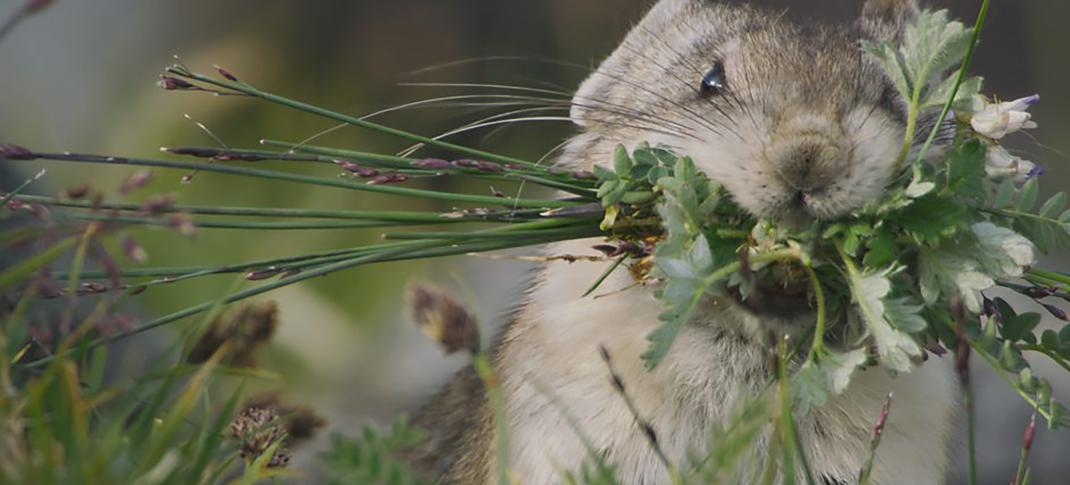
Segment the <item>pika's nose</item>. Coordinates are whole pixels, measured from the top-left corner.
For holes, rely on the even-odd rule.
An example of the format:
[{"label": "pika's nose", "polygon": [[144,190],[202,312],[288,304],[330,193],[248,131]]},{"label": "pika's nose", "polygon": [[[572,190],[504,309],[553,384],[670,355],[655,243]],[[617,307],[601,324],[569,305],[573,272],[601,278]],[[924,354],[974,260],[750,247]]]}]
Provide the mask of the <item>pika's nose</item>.
[{"label": "pika's nose", "polygon": [[820,191],[833,184],[836,179],[844,177],[848,168],[848,155],[846,150],[836,142],[823,135],[813,134],[795,134],[785,137],[770,146],[766,154],[766,160],[771,164],[772,168],[785,184],[801,194],[809,194]]}]

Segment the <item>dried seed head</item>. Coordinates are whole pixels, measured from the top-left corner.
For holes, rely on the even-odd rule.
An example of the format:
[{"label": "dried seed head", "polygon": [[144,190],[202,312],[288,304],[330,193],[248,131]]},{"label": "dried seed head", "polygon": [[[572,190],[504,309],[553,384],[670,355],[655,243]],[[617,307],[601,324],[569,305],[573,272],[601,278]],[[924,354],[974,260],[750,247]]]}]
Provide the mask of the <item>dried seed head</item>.
[{"label": "dried seed head", "polygon": [[33,160],[37,158],[31,151],[26,148],[19,145],[9,144],[0,144],[0,158],[11,160]]},{"label": "dried seed head", "polygon": [[118,190],[123,195],[127,195],[145,186],[152,181],[154,174],[151,170],[138,170],[125,180]]},{"label": "dried seed head", "polygon": [[428,159],[414,160],[409,164],[415,168],[438,170],[447,169],[451,167],[450,162],[441,159],[429,158]]},{"label": "dried seed head", "polygon": [[480,349],[478,325],[475,316],[464,306],[443,291],[428,285],[414,284],[408,290],[408,301],[413,320],[424,334],[436,342],[449,354],[465,351],[476,354]]},{"label": "dried seed head", "polygon": [[238,78],[229,71],[221,66],[215,65],[214,67],[221,76],[228,80],[235,82],[239,82]]},{"label": "dried seed head", "polygon": [[312,409],[306,406],[295,406],[286,404],[282,401],[279,392],[269,392],[252,397],[245,402],[244,407],[249,408],[272,408],[277,414],[278,418],[286,433],[286,447],[293,450],[302,443],[314,437],[321,428],[326,425],[326,421]]},{"label": "dried seed head", "polygon": [[157,86],[165,90],[190,90],[197,89],[197,86],[185,80],[176,77],[163,75],[158,79]]},{"label": "dried seed head", "polygon": [[496,173],[504,171],[504,167],[501,165],[496,163],[483,161],[476,161],[476,168],[484,172]]},{"label": "dried seed head", "polygon": [[196,227],[192,218],[189,214],[182,213],[180,214],[173,214],[168,219],[169,226],[178,231],[182,236],[193,236],[196,232]]},{"label": "dried seed head", "polygon": [[479,167],[478,162],[474,160],[468,159],[462,159],[460,160],[456,160],[450,163],[454,166],[461,168],[472,168],[474,169]]},{"label": "dried seed head", "polygon": [[1070,318],[1065,310],[1057,306],[1049,304],[1043,304],[1043,307],[1052,315],[1056,318],[1065,322],[1070,322]]},{"label": "dried seed head", "polygon": [[28,14],[36,13],[49,7],[53,2],[53,0],[27,0],[23,10]]},{"label": "dried seed head", "polygon": [[89,194],[90,190],[89,184],[81,184],[69,187],[63,192],[62,197],[73,200],[79,200],[85,198]]},{"label": "dried seed head", "polygon": [[333,162],[345,170],[363,178],[369,178],[377,176],[379,172],[373,169],[361,166],[353,162],[341,160],[336,160]]},{"label": "dried seed head", "polygon": [[278,413],[272,408],[268,407],[248,407],[234,417],[228,428],[228,436],[240,442],[240,456],[250,463],[261,456],[273,446],[279,444],[274,454],[268,463],[268,467],[284,467],[289,463],[291,455],[284,445],[286,437],[284,429],[280,426]]},{"label": "dried seed head", "polygon": [[404,182],[409,180],[409,177],[405,175],[396,173],[387,173],[375,177],[366,183],[370,185],[384,185]]},{"label": "dried seed head", "polygon": [[143,264],[148,261],[148,255],[145,249],[130,235],[124,235],[120,241],[121,248],[124,254],[129,260],[138,264]]},{"label": "dried seed head", "polygon": [[1023,449],[1028,453],[1032,448],[1035,437],[1036,429],[1036,415],[1034,414],[1031,418],[1029,424],[1026,429],[1024,434],[1023,445]]},{"label": "dried seed head", "polygon": [[278,307],[273,301],[265,303],[244,305],[232,314],[219,316],[212,322],[209,328],[194,347],[187,358],[188,363],[202,363],[212,356],[223,344],[229,342],[232,350],[226,359],[229,365],[236,367],[251,368],[256,367],[256,352],[271,340],[278,325]]},{"label": "dried seed head", "polygon": [[154,196],[147,199],[143,202],[140,208],[141,213],[152,216],[156,216],[164,214],[170,211],[173,206],[175,201],[173,196],[163,195],[165,196]]}]

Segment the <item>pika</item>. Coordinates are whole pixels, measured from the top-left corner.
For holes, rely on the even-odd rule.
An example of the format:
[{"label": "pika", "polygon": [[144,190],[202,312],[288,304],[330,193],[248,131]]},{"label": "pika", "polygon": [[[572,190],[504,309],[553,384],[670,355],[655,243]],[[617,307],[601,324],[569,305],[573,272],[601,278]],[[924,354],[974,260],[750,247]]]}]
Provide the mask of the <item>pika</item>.
[{"label": "pika", "polygon": [[[906,105],[884,74],[859,47],[862,40],[897,43],[919,7],[914,0],[867,0],[857,23],[841,26],[797,25],[780,15],[738,2],[707,0],[660,0],[576,92],[570,116],[580,130],[564,150],[559,163],[586,168],[610,162],[615,146],[662,145],[691,156],[702,171],[725,186],[740,206],[757,216],[782,220],[835,218],[880,197],[891,179],[906,130]],[[493,351],[508,416],[509,467],[524,484],[559,483],[565,471],[578,471],[589,453],[568,418],[574,418],[595,448],[614,466],[623,484],[669,484],[670,477],[610,379],[599,349],[608,350],[638,412],[658,434],[660,447],[672,462],[686,466],[690,457],[702,456],[714,424],[727,422],[745,399],[773,380],[769,367],[768,332],[811,325],[815,317],[808,301],[774,297],[757,306],[731,298],[711,298],[680,335],[666,360],[654,371],[646,371],[640,357],[662,309],[649,287],[621,291],[635,283],[626,272],[615,273],[603,284],[604,298],[581,297],[606,268],[602,263],[544,267]],[[941,484],[948,464],[946,449],[956,402],[951,365],[933,358],[914,372],[893,378],[877,367],[858,373],[845,394],[797,420],[803,447],[815,476],[822,484],[852,484],[868,458],[871,431],[887,395],[894,392],[895,402],[874,467],[872,484]],[[493,422],[482,384],[471,371],[462,372],[416,416],[414,423],[428,431],[429,440],[409,458],[438,483],[483,484],[497,479]],[[740,483],[755,483],[766,461],[763,439],[737,466]],[[584,254],[596,241],[573,241],[548,248],[554,254]],[[927,134],[939,119],[922,119],[918,134]]]}]

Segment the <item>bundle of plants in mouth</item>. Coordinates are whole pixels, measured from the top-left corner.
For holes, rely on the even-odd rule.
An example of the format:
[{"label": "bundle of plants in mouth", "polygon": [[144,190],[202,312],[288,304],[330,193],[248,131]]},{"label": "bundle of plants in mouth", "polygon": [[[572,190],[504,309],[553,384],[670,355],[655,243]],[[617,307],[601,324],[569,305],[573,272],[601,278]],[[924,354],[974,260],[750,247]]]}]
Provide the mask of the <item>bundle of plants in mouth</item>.
[{"label": "bundle of plants in mouth", "polygon": [[[217,77],[200,74],[179,63],[167,69],[159,84],[165,89],[251,97],[461,155],[464,160],[425,159],[265,140],[266,149],[168,148],[163,151],[209,161],[173,161],[33,151],[17,145],[2,145],[0,155],[8,161],[43,160],[182,169],[193,173],[232,175],[443,201],[462,207],[446,213],[177,205],[157,198],[144,203],[113,203],[79,194],[56,198],[24,195],[22,186],[0,198],[9,210],[48,206],[87,223],[95,235],[137,223],[190,228],[274,229],[387,228],[430,225],[434,230],[385,233],[386,243],[217,266],[177,268],[107,268],[102,271],[55,273],[69,282],[68,291],[91,292],[83,281],[110,278],[110,287],[96,282],[94,287],[138,293],[152,287],[216,274],[239,273],[259,285],[227,296],[226,302],[235,302],[316,277],[370,263],[486,252],[578,239],[601,238],[596,247],[612,262],[607,273],[628,268],[639,282],[655,285],[666,310],[644,358],[652,369],[670,352],[676,335],[708,296],[805,304],[817,314],[811,333],[797,345],[796,405],[817,406],[845,388],[856,368],[877,364],[892,372],[908,372],[931,354],[951,349],[963,356],[972,348],[1006,376],[1019,393],[1055,426],[1070,424],[1046,382],[1032,375],[1023,353],[1038,351],[1070,370],[1070,327],[1037,335],[1038,313],[1019,314],[1002,299],[989,299],[982,293],[999,285],[1036,300],[1054,316],[1066,320],[1054,299],[1070,300],[1070,275],[1034,268],[1038,253],[1070,249],[1070,214],[1065,193],[1039,203],[1038,167],[1010,155],[998,142],[1010,132],[1033,126],[1026,111],[1036,97],[998,104],[980,96],[981,79],[966,76],[978,32],[948,19],[946,12],[926,12],[908,29],[902,49],[887,44],[863,46],[885,70],[909,106],[909,124],[896,178],[882,199],[839,219],[786,223],[756,218],[737,207],[723,187],[700,172],[688,157],[658,147],[618,148],[613,160],[593,172],[559,169],[420,136],[262,91],[220,67]],[[407,187],[407,180],[448,176],[495,182],[538,184],[566,195],[559,198],[519,198],[493,191],[489,196]],[[334,164],[343,176],[326,178],[248,166],[266,160]],[[205,302],[91,343],[100,345],[211,309],[216,302]],[[949,122],[933,128],[922,150],[911,150],[921,116],[934,112]],[[41,252],[40,258],[53,259],[91,233],[79,228]],[[10,289],[28,278],[29,265],[0,274],[0,290]],[[934,140],[947,133],[954,124],[954,141],[948,150],[931,150]],[[481,223],[481,230],[450,230]],[[49,358],[24,363],[36,367]]]}]

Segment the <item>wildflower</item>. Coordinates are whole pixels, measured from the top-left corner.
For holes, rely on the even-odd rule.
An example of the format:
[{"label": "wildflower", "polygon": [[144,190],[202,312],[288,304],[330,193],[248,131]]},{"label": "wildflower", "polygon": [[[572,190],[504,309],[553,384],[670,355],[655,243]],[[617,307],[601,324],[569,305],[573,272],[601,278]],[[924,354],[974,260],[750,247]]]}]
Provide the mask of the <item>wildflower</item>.
[{"label": "wildflower", "polygon": [[1024,183],[1030,179],[1044,174],[1045,170],[1042,166],[1015,156],[1001,146],[996,145],[991,147],[988,151],[986,167],[986,172],[989,177],[996,179],[1010,178],[1015,182],[1019,184]]},{"label": "wildflower", "polygon": [[993,139],[1001,139],[1007,135],[1023,129],[1037,128],[1037,124],[1031,120],[1031,114],[1025,111],[1040,101],[1039,95],[1034,95],[1009,102],[985,104],[973,114],[971,125],[978,133]]},{"label": "wildflower", "polygon": [[475,316],[464,306],[443,291],[426,285],[412,285],[408,291],[408,299],[413,319],[424,334],[436,342],[449,354],[465,351],[472,353],[478,352],[480,348],[478,326]]}]

